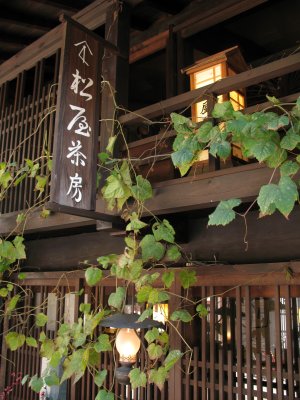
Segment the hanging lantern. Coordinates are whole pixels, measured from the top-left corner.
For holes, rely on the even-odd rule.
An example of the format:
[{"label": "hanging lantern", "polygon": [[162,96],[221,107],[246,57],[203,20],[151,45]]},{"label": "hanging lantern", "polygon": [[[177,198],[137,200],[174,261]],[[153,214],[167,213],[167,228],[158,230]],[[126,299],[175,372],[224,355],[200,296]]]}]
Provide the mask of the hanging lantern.
[{"label": "hanging lantern", "polygon": [[119,354],[119,360],[121,367],[116,368],[116,378],[119,383],[127,385],[130,383],[129,375],[132,365],[138,360],[137,354],[140,348],[140,339],[136,332],[138,329],[150,329],[154,327],[162,328],[163,324],[148,318],[141,322],[137,322],[140,316],[139,314],[131,314],[115,313],[101,321],[100,326],[119,329],[116,336],[116,347]]}]

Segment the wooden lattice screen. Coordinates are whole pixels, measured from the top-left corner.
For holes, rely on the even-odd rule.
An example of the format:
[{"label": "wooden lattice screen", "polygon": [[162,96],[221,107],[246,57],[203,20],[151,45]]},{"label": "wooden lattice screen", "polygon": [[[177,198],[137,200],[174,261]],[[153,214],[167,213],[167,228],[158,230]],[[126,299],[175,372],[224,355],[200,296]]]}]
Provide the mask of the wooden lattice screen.
[{"label": "wooden lattice screen", "polygon": [[[189,298],[203,303],[209,312],[206,318],[195,318],[194,323],[177,326],[187,342],[193,349],[192,359],[187,352],[180,363],[170,373],[169,379],[162,392],[152,385],[133,391],[128,387],[115,384],[114,389],[116,398],[127,399],[158,400],[239,399],[293,399],[300,398],[300,353],[299,330],[300,290],[299,274],[300,264],[293,265],[294,277],[291,281],[287,281],[285,275],[286,266],[282,263],[233,267],[221,266],[197,267],[197,282],[188,292]],[[51,321],[61,321],[65,318],[76,321],[79,313],[78,308],[80,302],[90,302],[94,305],[106,305],[108,297],[115,287],[115,279],[105,279],[102,286],[90,288],[84,286],[83,274],[78,272],[58,281],[60,273],[29,273],[24,287],[31,290],[31,295],[26,297],[25,301],[48,313],[49,320],[46,334],[52,337],[57,329],[57,323]],[[41,362],[35,349],[25,346],[18,351],[3,353],[10,362],[6,362],[6,385],[10,385],[13,372],[32,375],[41,371]],[[82,380],[75,385],[68,385],[66,399],[93,399],[98,391],[87,373]],[[112,353],[102,353],[99,368],[106,368],[108,372],[106,386],[110,387],[113,382],[113,372]],[[25,387],[17,385],[10,395],[10,399],[37,399],[38,397]],[[186,347],[174,332],[169,330],[171,348],[180,348],[185,353]],[[64,297],[68,293],[76,291],[83,287],[87,291],[82,299],[75,295],[73,305]],[[169,303],[169,312],[184,306],[179,296],[174,296]],[[26,334],[31,334],[38,338],[41,329],[32,329],[32,320],[28,320],[25,328]],[[184,294],[177,279],[170,291],[177,295]],[[46,298],[52,306],[52,311],[46,310],[43,305]],[[139,362],[140,366],[144,367],[145,357],[141,350]],[[195,307],[186,302],[185,307],[194,314]],[[12,326],[17,322],[11,319],[7,322]]]},{"label": "wooden lattice screen", "polygon": [[[60,57],[60,49],[54,55],[46,59],[42,59],[32,68],[28,71],[21,72],[14,80],[4,83],[0,88],[0,153],[2,162],[16,163],[17,166],[23,165],[25,159],[36,160],[42,153],[43,145],[52,153],[52,146],[54,130],[55,112],[53,109],[56,104],[56,97]],[[26,209],[35,204],[37,197],[37,192],[34,192],[34,183],[32,179],[25,179],[21,184],[16,187],[12,187],[5,199],[1,203],[0,213],[6,213]],[[40,164],[42,168],[41,173],[46,174],[46,161],[41,159]],[[46,187],[46,196],[50,188]]]}]

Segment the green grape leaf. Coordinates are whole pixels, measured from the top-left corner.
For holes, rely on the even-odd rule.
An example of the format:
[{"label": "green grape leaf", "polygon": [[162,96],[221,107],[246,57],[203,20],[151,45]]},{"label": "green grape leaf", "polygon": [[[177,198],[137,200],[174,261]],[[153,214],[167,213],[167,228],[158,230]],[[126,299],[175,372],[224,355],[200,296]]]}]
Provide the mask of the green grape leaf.
[{"label": "green grape leaf", "polygon": [[153,342],[159,338],[160,334],[158,328],[155,327],[150,330],[148,330],[145,334],[145,339],[148,343],[149,344],[153,343]]},{"label": "green grape leaf", "polygon": [[200,318],[204,318],[208,315],[208,311],[206,307],[202,304],[198,304],[196,308],[196,312],[197,311]]},{"label": "green grape leaf", "polygon": [[51,367],[56,368],[60,363],[62,359],[62,356],[60,352],[58,351],[54,351],[51,356],[50,361],[49,363]]},{"label": "green grape leaf", "polygon": [[133,197],[137,200],[143,202],[153,197],[153,194],[152,187],[149,181],[141,176],[142,175],[138,175],[136,178],[136,185],[132,186],[131,190],[132,190]]},{"label": "green grape leaf", "polygon": [[228,158],[231,154],[231,144],[225,140],[218,140],[210,144],[209,153],[211,154],[215,157],[217,157],[217,156],[224,160]]},{"label": "green grape leaf", "polygon": [[165,292],[155,288],[153,288],[150,293],[148,299],[148,303],[151,304],[155,304],[167,301],[169,300],[169,294]]},{"label": "green grape leaf", "polygon": [[180,271],[179,277],[181,285],[184,289],[187,289],[195,283],[196,283],[197,280],[196,275],[196,271],[192,270],[193,271],[187,270],[184,270]]},{"label": "green grape leaf", "polygon": [[124,298],[125,298],[125,294],[126,292],[124,287],[118,287],[115,293],[111,293],[108,300],[108,305],[117,309],[120,310],[123,304]]},{"label": "green grape leaf", "polygon": [[260,211],[262,216],[266,215],[270,215],[276,210],[276,206],[275,204],[278,197],[278,192],[279,190],[277,185],[272,183],[267,185],[263,185],[260,189],[259,196],[258,194],[257,202],[260,208]]},{"label": "green grape leaf", "polygon": [[172,245],[167,248],[166,257],[167,261],[170,261],[175,262],[179,260],[181,256],[181,254],[178,247],[176,245]]},{"label": "green grape leaf", "polygon": [[7,296],[9,292],[7,288],[1,288],[0,291],[0,297],[4,297],[3,298],[7,297]]},{"label": "green grape leaf", "polygon": [[157,369],[150,369],[148,374],[149,380],[150,383],[154,383],[160,390],[162,390],[166,381],[168,377],[168,372],[166,368],[162,366]]},{"label": "green grape leaf", "polygon": [[226,101],[224,102],[215,104],[212,112],[212,116],[215,118],[219,118],[224,120],[231,119],[233,118],[234,114],[234,110],[232,105],[230,101]]},{"label": "green grape leaf", "polygon": [[167,271],[162,274],[162,280],[166,288],[170,288],[172,285],[175,279],[175,273],[172,271]]},{"label": "green grape leaf", "polygon": [[143,261],[150,261],[148,260],[159,261],[164,255],[165,251],[165,247],[161,243],[156,241],[154,235],[152,235],[148,234],[141,240],[140,245],[142,252],[142,257]]},{"label": "green grape leaf", "polygon": [[175,231],[171,224],[170,224],[168,220],[165,219],[161,222],[157,222],[153,224],[152,229],[154,236],[156,241],[160,241],[162,240],[166,241],[170,243],[174,243],[175,237]]},{"label": "green grape leaf", "polygon": [[110,341],[109,335],[105,334],[101,334],[98,338],[98,340],[94,346],[95,349],[97,353],[103,352],[106,351],[111,351],[112,349],[112,347]]},{"label": "green grape leaf", "polygon": [[170,114],[172,122],[174,126],[175,131],[180,134],[180,133],[183,134],[189,133],[194,131],[193,130],[196,126],[196,124],[191,121],[190,118],[188,118],[180,114],[174,113],[172,113]]},{"label": "green grape leaf", "polygon": [[99,387],[103,386],[105,380],[107,375],[107,370],[105,369],[101,370],[103,371],[97,372],[97,373],[94,377],[94,383]]},{"label": "green grape leaf", "polygon": [[36,375],[32,377],[29,383],[29,386],[34,392],[39,393],[44,385],[44,380]]},{"label": "green grape leaf", "polygon": [[29,376],[27,373],[22,379],[21,383],[22,387],[27,381],[29,377]]},{"label": "green grape leaf", "polygon": [[25,335],[21,334],[17,332],[9,332],[9,333],[5,335],[5,341],[7,346],[11,351],[15,351],[16,350],[20,347],[22,347],[25,342]]},{"label": "green grape leaf", "polygon": [[136,232],[143,228],[147,226],[148,224],[140,220],[139,220],[138,216],[136,212],[133,212],[130,217],[130,222],[126,227],[126,231],[130,231],[132,230]]},{"label": "green grape leaf", "polygon": [[276,151],[277,147],[277,145],[272,141],[270,141],[267,137],[260,140],[256,140],[254,145],[252,146],[251,147],[251,152],[256,159],[260,162],[264,161],[265,160],[269,157]]},{"label": "green grape leaf", "polygon": [[157,344],[153,343],[152,343],[148,346],[147,351],[150,359],[153,360],[160,358],[163,354],[163,350],[161,346]]},{"label": "green grape leaf", "polygon": [[275,115],[277,116],[273,118],[269,121],[268,121],[266,125],[265,124],[266,129],[276,131],[281,128],[285,126],[288,126],[290,122],[289,119],[290,118],[286,115],[283,115],[279,116]]},{"label": "green grape leaf", "polygon": [[145,309],[140,316],[137,321],[138,322],[142,322],[146,319],[152,317],[153,313],[153,309],[149,307]]},{"label": "green grape leaf", "polygon": [[44,208],[43,208],[41,212],[40,213],[40,217],[45,219],[49,217],[51,213],[50,210],[48,210]]},{"label": "green grape leaf", "polygon": [[270,184],[262,186],[259,193],[257,200],[260,210],[261,216],[269,215],[273,213],[277,209],[287,218],[291,211],[293,210],[295,202],[298,200],[298,192],[297,187],[294,181],[288,176],[282,176],[280,180],[278,185],[274,184]]},{"label": "green grape leaf", "polygon": [[50,375],[44,377],[44,381],[46,385],[51,387],[52,386],[58,386],[60,382],[59,383],[59,379],[56,373],[57,372],[52,371],[50,374]]},{"label": "green grape leaf", "polygon": [[36,322],[35,322],[37,326],[41,327],[45,326],[48,320],[48,316],[43,313],[38,313],[35,318],[36,318]]},{"label": "green grape leaf", "polygon": [[300,142],[300,135],[298,135],[292,128],[288,130],[286,134],[282,139],[280,143],[281,148],[283,149],[290,150],[290,151],[295,149],[296,147]]},{"label": "green grape leaf", "polygon": [[130,371],[129,375],[131,386],[132,390],[133,390],[139,387],[146,387],[147,380],[146,376],[147,375],[143,372],[138,368],[134,368]]},{"label": "green grape leaf", "polygon": [[13,242],[15,249],[16,255],[16,259],[26,259],[25,247],[23,243],[24,242],[24,238],[20,236],[16,236],[13,241]]},{"label": "green grape leaf", "polygon": [[76,374],[79,379],[83,375],[85,371],[87,366],[87,362],[85,358],[84,357],[85,350],[84,349],[80,349],[75,351],[74,351],[69,357],[65,359],[63,366],[64,370],[60,383],[62,383],[66,380],[70,378],[73,374]]},{"label": "green grape leaf", "polygon": [[286,176],[282,176],[280,179],[278,186],[280,191],[280,195],[277,199],[276,202],[276,206],[279,211],[287,218],[290,213],[293,210],[295,202],[299,199],[297,186],[295,183],[290,177]]},{"label": "green grape leaf", "polygon": [[37,348],[37,342],[35,338],[31,337],[26,337],[26,343],[28,346]]},{"label": "green grape leaf", "polygon": [[172,313],[170,319],[173,321],[181,321],[186,323],[191,322],[193,318],[192,317],[190,313],[186,310],[177,310]]},{"label": "green grape leaf", "polygon": [[100,162],[104,164],[107,160],[109,158],[109,154],[105,152],[101,152],[97,154],[97,156]]},{"label": "green grape leaf", "polygon": [[213,125],[211,121],[202,123],[196,133],[196,136],[199,141],[200,142],[204,143],[208,143],[211,139],[211,130],[213,129]]},{"label": "green grape leaf", "polygon": [[181,351],[177,350],[173,350],[169,352],[169,353],[165,360],[164,359],[163,366],[165,367],[166,371],[170,371],[170,370],[179,360],[182,356],[183,355]]},{"label": "green grape leaf", "polygon": [[118,136],[111,136],[108,141],[108,144],[106,148],[106,151],[111,154],[113,153],[114,147],[117,137]]},{"label": "green grape leaf", "polygon": [[175,167],[180,167],[188,165],[190,168],[190,165],[195,155],[194,151],[193,151],[189,148],[185,146],[176,151],[171,154],[172,161]]},{"label": "green grape leaf", "polygon": [[40,351],[41,355],[46,358],[50,360],[51,359],[53,354],[55,350],[55,345],[53,340],[51,339],[45,339],[42,343]]},{"label": "green grape leaf", "polygon": [[266,97],[268,100],[269,101],[273,104],[276,105],[280,105],[281,103],[279,99],[278,99],[274,96],[272,96],[266,95]]},{"label": "green grape leaf", "polygon": [[9,314],[14,310],[15,310],[16,307],[18,302],[19,301],[21,296],[19,294],[14,296],[9,301],[7,305],[6,312],[8,314]]},{"label": "green grape leaf", "polygon": [[99,391],[95,399],[96,400],[114,400],[115,398],[113,394],[114,393],[108,392],[107,391],[103,389]]},{"label": "green grape leaf", "polygon": [[146,286],[142,286],[138,291],[136,296],[137,298],[137,302],[140,303],[148,302],[149,296],[153,288],[151,287],[153,286],[144,285]]},{"label": "green grape leaf", "polygon": [[81,303],[79,307],[79,311],[85,314],[89,314],[91,310],[91,304],[89,303]]},{"label": "green grape leaf", "polygon": [[5,171],[7,172],[1,173],[0,178],[0,187],[2,186],[3,189],[5,189],[9,186],[9,182],[12,181],[12,177],[10,173],[11,172]]},{"label": "green grape leaf", "polygon": [[225,226],[235,219],[236,214],[233,210],[233,209],[241,204],[241,200],[239,199],[229,199],[231,200],[222,201],[220,202],[213,213],[209,215],[209,218],[208,225],[217,225],[215,226],[221,225]]},{"label": "green grape leaf", "polygon": [[20,213],[17,215],[16,222],[17,224],[21,224],[22,223],[25,221],[26,217],[25,213]]},{"label": "green grape leaf", "polygon": [[281,166],[280,169],[281,176],[292,176],[296,174],[299,171],[300,167],[298,163],[294,162],[289,160],[289,161],[284,162]]},{"label": "green grape leaf", "polygon": [[89,286],[94,286],[98,284],[102,278],[103,272],[99,268],[95,267],[89,267],[85,272],[85,277],[86,281]]},{"label": "green grape leaf", "polygon": [[43,193],[44,192],[47,181],[47,176],[36,175],[36,181],[35,190],[41,192],[39,193]]}]

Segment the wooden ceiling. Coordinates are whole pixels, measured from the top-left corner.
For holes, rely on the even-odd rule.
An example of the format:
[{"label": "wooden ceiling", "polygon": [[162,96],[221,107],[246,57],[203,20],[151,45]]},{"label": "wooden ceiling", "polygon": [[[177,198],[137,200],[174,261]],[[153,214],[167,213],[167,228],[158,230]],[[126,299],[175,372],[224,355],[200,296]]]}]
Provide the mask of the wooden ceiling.
[{"label": "wooden ceiling", "polygon": [[[270,55],[288,48],[299,45],[300,37],[300,26],[295,19],[300,11],[300,0],[122,0],[131,6],[131,47],[133,51],[140,50],[152,38],[159,35],[165,40],[169,25],[173,25],[175,31],[180,31],[183,38],[191,40],[193,48],[198,50],[204,54],[212,54],[239,43],[248,62]],[[59,24],[59,17],[62,13],[71,16],[91,3],[95,0],[0,0],[1,11],[0,16],[0,63],[8,59]],[[100,28],[97,33],[103,33]]]},{"label": "wooden ceiling", "polygon": [[[59,17],[62,13],[71,16],[94,1],[92,0],[0,0],[1,11],[0,16],[0,63],[8,59],[38,38],[59,24]],[[132,15],[131,24],[133,33],[145,31],[156,22],[165,20],[179,13],[187,7],[193,0],[125,0],[132,8]]]}]

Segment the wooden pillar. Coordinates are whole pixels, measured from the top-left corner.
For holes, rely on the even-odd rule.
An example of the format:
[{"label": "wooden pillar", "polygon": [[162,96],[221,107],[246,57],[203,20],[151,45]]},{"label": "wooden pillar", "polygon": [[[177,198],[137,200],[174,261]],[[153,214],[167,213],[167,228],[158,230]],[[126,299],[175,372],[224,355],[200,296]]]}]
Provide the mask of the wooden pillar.
[{"label": "wooden pillar", "polygon": [[183,39],[180,31],[176,33],[177,55],[177,94],[181,94],[190,90],[190,84],[189,79],[186,73],[180,73],[183,68],[193,64],[194,60],[193,53],[193,49],[190,43],[187,39]]},{"label": "wooden pillar", "polygon": [[[1,356],[0,365],[0,393],[1,391],[2,393],[5,388],[6,376],[7,363],[8,365],[7,356],[7,348],[4,336],[3,334],[1,338],[2,342]],[[4,316],[2,328],[4,333],[8,331],[8,320],[7,316]]]},{"label": "wooden pillar", "polygon": [[[168,386],[169,394],[168,398],[171,399],[182,400],[182,368],[181,361],[178,361],[175,365],[171,370],[169,374]],[[170,349],[182,350],[182,342],[181,338],[174,328],[170,327]],[[176,296],[171,295],[169,302],[169,315],[172,315],[173,312],[181,308],[181,298]],[[182,290],[179,278],[176,273],[175,281],[170,289],[170,292],[176,295],[182,295]],[[181,322],[178,325],[178,331],[182,334]]]},{"label": "wooden pillar", "polygon": [[129,51],[130,11],[128,5],[124,2],[116,1],[107,11],[105,29],[105,39],[118,47],[119,51],[118,55],[113,54],[107,49],[105,49],[102,66],[102,75],[104,80],[110,84],[104,84],[102,92],[100,144],[100,151],[105,151],[109,139],[115,132],[115,125],[112,120],[116,118],[115,111],[114,96],[117,106],[127,107],[128,103],[129,60]]},{"label": "wooden pillar", "polygon": [[177,93],[177,55],[176,40],[176,36],[173,32],[173,25],[169,25],[169,33],[166,50],[166,98],[174,97]]}]

